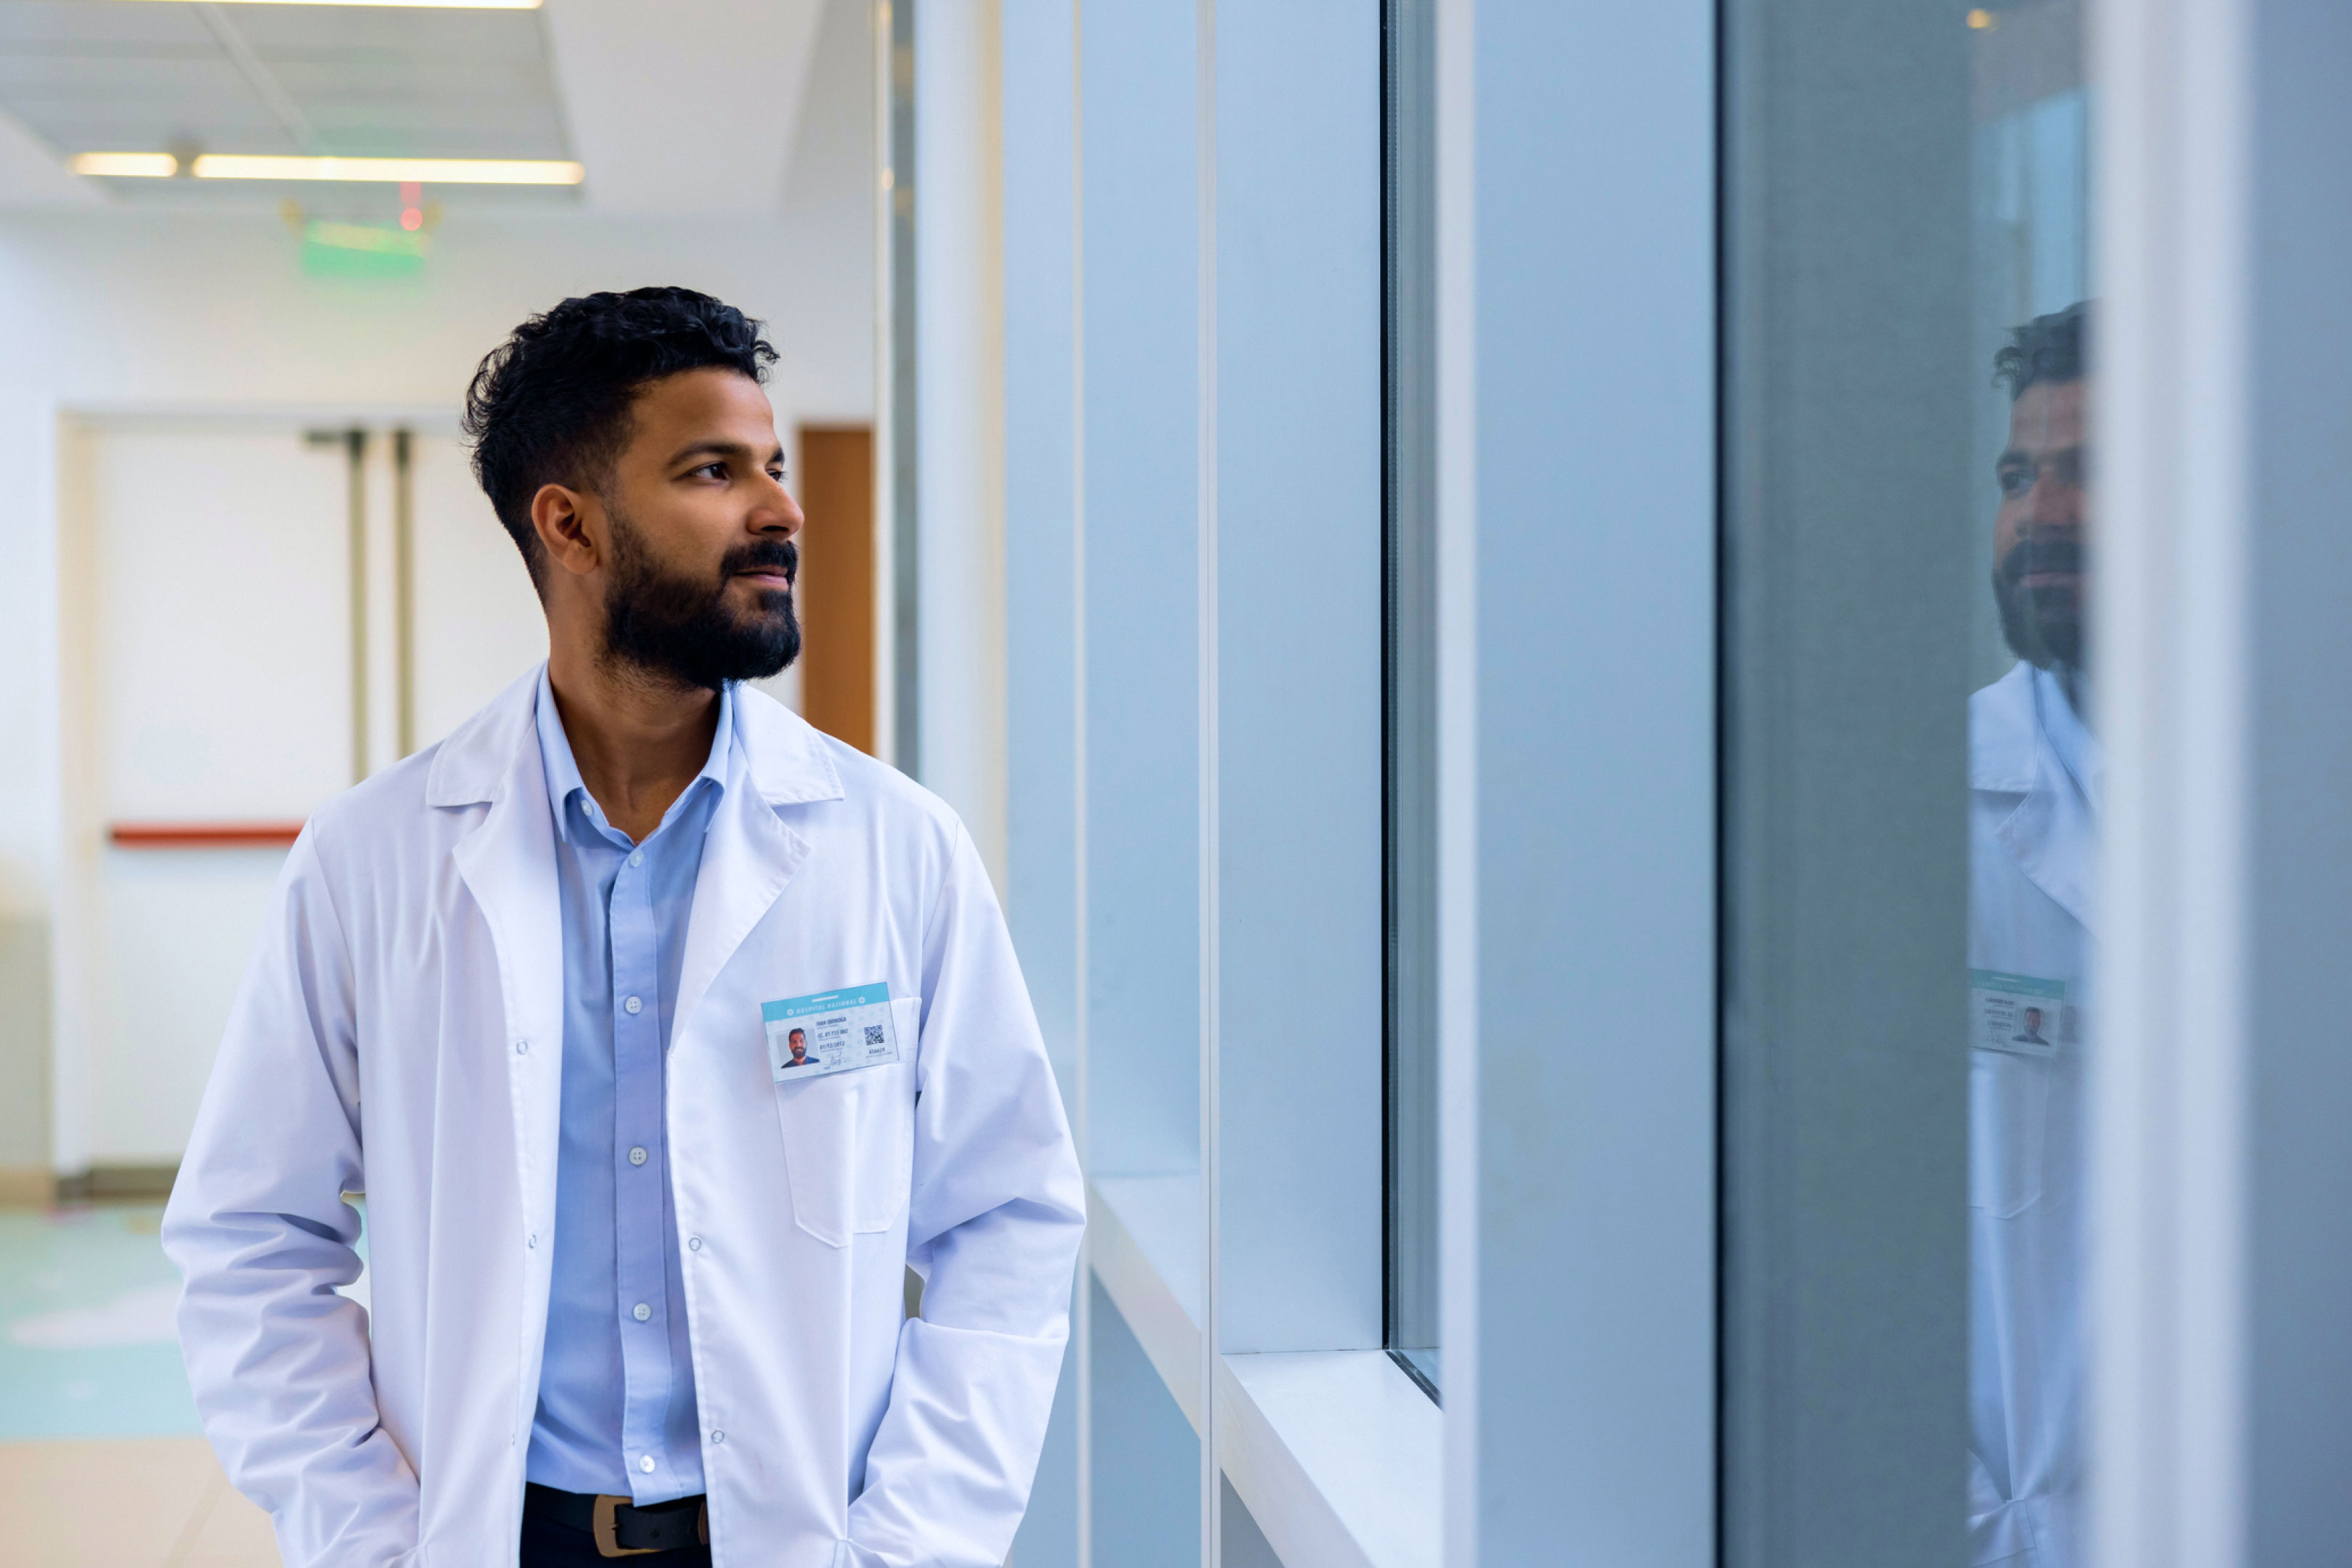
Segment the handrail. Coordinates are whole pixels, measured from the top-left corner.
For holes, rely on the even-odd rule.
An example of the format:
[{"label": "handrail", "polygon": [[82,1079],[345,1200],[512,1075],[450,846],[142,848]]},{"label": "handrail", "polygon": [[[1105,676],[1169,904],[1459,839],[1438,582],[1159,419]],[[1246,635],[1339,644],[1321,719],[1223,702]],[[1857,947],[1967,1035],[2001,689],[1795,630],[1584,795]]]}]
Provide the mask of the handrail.
[{"label": "handrail", "polygon": [[119,822],[108,825],[107,838],[112,846],[129,848],[245,847],[284,847],[292,845],[304,826],[301,821],[258,821],[251,822],[190,823]]}]

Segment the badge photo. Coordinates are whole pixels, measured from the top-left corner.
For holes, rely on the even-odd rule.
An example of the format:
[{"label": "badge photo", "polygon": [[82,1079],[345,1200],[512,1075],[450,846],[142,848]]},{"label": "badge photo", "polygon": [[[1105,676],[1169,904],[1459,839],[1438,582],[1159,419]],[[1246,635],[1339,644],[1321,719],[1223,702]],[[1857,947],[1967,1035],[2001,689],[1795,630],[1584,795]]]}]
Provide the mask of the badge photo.
[{"label": "badge photo", "polygon": [[887,982],[762,1003],[761,1015],[773,1079],[779,1083],[899,1061]]}]

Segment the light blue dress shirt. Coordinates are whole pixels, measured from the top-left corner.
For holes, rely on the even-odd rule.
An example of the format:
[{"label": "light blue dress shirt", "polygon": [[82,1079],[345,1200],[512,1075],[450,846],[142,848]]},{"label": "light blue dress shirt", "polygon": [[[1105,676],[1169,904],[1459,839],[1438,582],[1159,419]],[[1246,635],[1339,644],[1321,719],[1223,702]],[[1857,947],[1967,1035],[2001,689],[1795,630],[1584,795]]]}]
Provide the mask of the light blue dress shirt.
[{"label": "light blue dress shirt", "polygon": [[526,1471],[529,1480],[573,1492],[624,1495],[643,1505],[702,1492],[696,1395],[665,1141],[666,1054],[704,837],[724,790],[732,742],[732,689],[722,691],[716,733],[708,763],[640,846],[613,826],[583,783],[542,668],[536,720],[555,828],[564,969],[562,1086],[554,1249],[542,1370]]}]

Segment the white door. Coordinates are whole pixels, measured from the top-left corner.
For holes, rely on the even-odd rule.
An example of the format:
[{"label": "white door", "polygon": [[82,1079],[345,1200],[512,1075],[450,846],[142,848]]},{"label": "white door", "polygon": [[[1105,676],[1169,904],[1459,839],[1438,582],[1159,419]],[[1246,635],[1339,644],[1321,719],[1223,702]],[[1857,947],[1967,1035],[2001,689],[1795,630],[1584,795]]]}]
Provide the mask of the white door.
[{"label": "white door", "polygon": [[545,653],[544,625],[520,559],[473,482],[462,446],[448,435],[411,437],[411,667],[403,674],[394,444],[388,431],[372,430],[363,450],[365,693],[353,683],[349,454],[297,424],[118,423],[81,430],[67,446],[68,483],[79,489],[68,666],[66,801],[77,855],[62,963],[58,1084],[59,1156],[68,1167],[169,1164],[178,1159],[285,852],[283,843],[190,844],[190,838],[293,826],[355,780],[354,721],[367,731],[366,763],[378,769],[398,759],[398,712],[405,682],[415,745],[430,745]]},{"label": "white door", "polygon": [[341,451],[307,445],[301,428],[130,426],[92,431],[80,447],[87,475],[83,634],[87,700],[64,717],[89,769],[74,839],[88,849],[79,995],[59,1061],[59,1091],[83,1090],[84,1160],[99,1165],[167,1163],[177,1159],[284,851],[281,847],[117,847],[114,831],[296,822],[352,779],[346,462]]}]

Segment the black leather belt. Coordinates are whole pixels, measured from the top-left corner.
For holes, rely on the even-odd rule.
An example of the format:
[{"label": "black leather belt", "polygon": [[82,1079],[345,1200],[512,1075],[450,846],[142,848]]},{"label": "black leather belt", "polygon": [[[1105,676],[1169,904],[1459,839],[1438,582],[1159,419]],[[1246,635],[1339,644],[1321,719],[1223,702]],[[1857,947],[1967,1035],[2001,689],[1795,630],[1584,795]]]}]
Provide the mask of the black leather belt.
[{"label": "black leather belt", "polygon": [[620,1496],[573,1493],[527,1482],[524,1501],[524,1517],[561,1524],[592,1535],[600,1556],[609,1558],[672,1551],[709,1542],[706,1494],[641,1507]]}]

